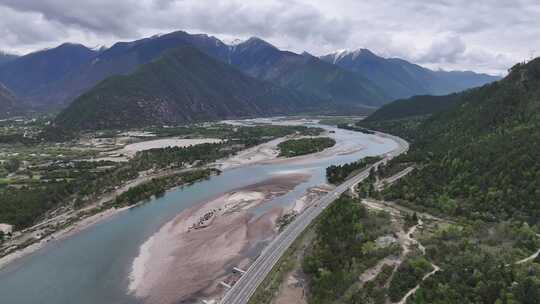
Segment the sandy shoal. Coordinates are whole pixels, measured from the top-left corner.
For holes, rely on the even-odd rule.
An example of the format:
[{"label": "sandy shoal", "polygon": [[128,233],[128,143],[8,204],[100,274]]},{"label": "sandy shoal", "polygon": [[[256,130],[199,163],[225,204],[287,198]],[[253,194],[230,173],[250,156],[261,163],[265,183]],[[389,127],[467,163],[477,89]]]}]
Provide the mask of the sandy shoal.
[{"label": "sandy shoal", "polygon": [[[283,195],[292,190],[297,185],[307,180],[310,175],[297,173],[277,176],[268,180],[226,193],[182,212],[166,224],[140,247],[139,256],[134,260],[130,277],[129,291],[137,297],[145,299],[146,303],[166,304],[177,303],[203,291],[212,293],[211,287],[216,288],[216,280],[225,276],[228,269],[239,264],[246,258],[245,254],[247,250],[262,240],[270,238],[276,233],[275,222],[282,213],[282,209],[272,209],[256,219],[248,210],[277,196]],[[208,214],[212,214],[209,219],[202,221],[204,226],[198,229],[192,228]]]}]

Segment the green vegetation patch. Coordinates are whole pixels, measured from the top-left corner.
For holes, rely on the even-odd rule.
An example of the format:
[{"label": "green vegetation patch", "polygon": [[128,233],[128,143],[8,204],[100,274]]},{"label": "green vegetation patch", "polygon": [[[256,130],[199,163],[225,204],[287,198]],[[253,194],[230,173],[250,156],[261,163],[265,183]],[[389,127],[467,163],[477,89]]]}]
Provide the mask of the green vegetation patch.
[{"label": "green vegetation patch", "polygon": [[341,183],[348,179],[351,176],[367,168],[372,164],[382,159],[379,157],[367,157],[358,161],[342,165],[332,165],[326,169],[326,175],[328,182],[336,185]]},{"label": "green vegetation patch", "polygon": [[416,96],[406,99],[397,100],[382,107],[375,112],[366,119],[366,122],[388,120],[396,120],[413,117],[425,117],[449,109],[458,103],[460,95],[456,93],[444,96],[436,96],[424,95]]},{"label": "green vegetation patch", "polygon": [[391,233],[390,222],[390,216],[386,213],[376,213],[368,212],[360,201],[343,196],[337,200],[322,213],[316,227],[317,236],[311,247],[307,251],[303,261],[303,271],[308,276],[310,288],[309,297],[309,303],[330,303],[341,298],[345,303],[349,295],[348,291],[356,285],[359,275],[369,268],[373,266],[381,259],[400,250],[393,246],[380,248],[375,245],[375,240],[379,237]]},{"label": "green vegetation patch", "polygon": [[334,139],[327,137],[317,137],[313,138],[307,138],[288,140],[283,142],[278,145],[280,152],[279,157],[292,157],[314,153],[322,151],[328,148],[332,147],[337,143]]},{"label": "green vegetation patch", "polygon": [[412,289],[418,284],[419,284],[424,276],[433,270],[431,263],[421,256],[414,257],[410,257],[403,261],[394,274],[392,278],[388,292],[389,297],[392,302],[396,302],[403,298],[408,291]]},{"label": "green vegetation patch", "polygon": [[168,189],[182,185],[187,185],[204,179],[208,179],[212,174],[219,174],[219,170],[213,169],[205,169],[203,170],[197,170],[181,173],[159,178],[155,178],[149,181],[131,188],[117,197],[114,202],[114,207],[120,207],[133,205],[145,200],[149,199],[154,196],[158,197],[163,195],[166,191]]},{"label": "green vegetation patch", "polygon": [[470,226],[446,225],[424,236],[421,242],[425,245],[428,258],[442,269],[424,282],[407,303],[494,303],[498,304],[507,303],[540,303],[540,261],[536,260],[521,264],[515,263],[530,255],[540,248],[540,239],[536,236],[534,228],[524,224],[505,222],[494,224],[478,221]]}]

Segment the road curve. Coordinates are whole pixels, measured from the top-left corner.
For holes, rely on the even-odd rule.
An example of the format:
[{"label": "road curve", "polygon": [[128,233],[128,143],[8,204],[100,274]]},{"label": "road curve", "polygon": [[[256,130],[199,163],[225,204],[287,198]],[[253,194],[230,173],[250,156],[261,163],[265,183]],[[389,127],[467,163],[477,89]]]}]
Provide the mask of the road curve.
[{"label": "road curve", "polygon": [[384,155],[384,158],[343,183],[314,203],[302,213],[262,251],[260,255],[244,274],[225,295],[220,303],[223,304],[243,304],[247,303],[258,287],[286,251],[291,245],[316,217],[337,198],[351,187],[367,178],[371,169],[399,155],[408,151],[409,145],[406,141],[398,137],[382,133],[376,132],[377,135],[391,139],[398,143],[398,148]]}]

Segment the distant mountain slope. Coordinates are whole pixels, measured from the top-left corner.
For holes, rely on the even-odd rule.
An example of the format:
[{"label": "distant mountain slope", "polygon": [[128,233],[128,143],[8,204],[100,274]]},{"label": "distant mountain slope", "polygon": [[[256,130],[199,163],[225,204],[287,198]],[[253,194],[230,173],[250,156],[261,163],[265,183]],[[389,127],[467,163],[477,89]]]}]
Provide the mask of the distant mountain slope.
[{"label": "distant mountain slope", "polygon": [[130,42],[120,42],[107,49],[100,51],[93,51],[81,45],[65,44],[53,49],[45,50],[24,56],[0,68],[0,80],[16,93],[38,106],[46,108],[66,105],[81,94],[109,76],[127,74],[134,71],[137,67],[158,57],[166,50],[189,45],[194,46],[213,56],[220,57],[226,57],[223,53],[228,51],[228,47],[215,38],[204,35],[191,35],[184,32],[175,32],[165,35],[152,37]]},{"label": "distant mountain slope", "polygon": [[392,120],[430,115],[453,107],[459,100],[460,95],[457,93],[443,96],[421,95],[412,97],[408,99],[401,99],[385,105],[377,110],[364,120],[369,121]]},{"label": "distant mountain slope", "polygon": [[18,58],[18,56],[16,55],[11,54],[0,51],[0,66],[1,66]]},{"label": "distant mountain slope", "polygon": [[481,86],[487,83],[498,80],[501,78],[484,74],[479,74],[471,72],[463,72],[455,71],[451,72],[441,71],[433,71],[411,63],[401,59],[393,58],[388,59],[378,56],[366,49],[360,49],[355,51],[342,51],[320,57],[321,59],[339,66],[343,68],[360,74],[369,79],[384,90],[395,99],[410,97],[416,95],[443,95],[464,90],[469,88]]},{"label": "distant mountain slope", "polygon": [[3,118],[20,113],[20,109],[16,101],[15,97],[4,85],[0,83],[0,118]]},{"label": "distant mountain slope", "polygon": [[68,44],[66,43],[56,48],[44,50],[20,57],[0,67],[0,82],[3,83],[19,97],[25,99],[34,101],[38,105],[41,99],[47,100],[50,98],[62,97],[66,93],[62,92],[57,92],[51,96],[50,88],[58,82],[65,81],[67,76],[75,72],[84,64],[91,61],[98,53],[78,44]]},{"label": "distant mountain slope", "polygon": [[229,62],[248,74],[257,78],[270,81],[285,87],[298,90],[304,93],[313,95],[331,102],[352,105],[358,105],[379,106],[390,100],[383,90],[366,78],[360,75],[345,70],[321,60],[308,54],[302,55],[280,50],[272,45],[258,38],[250,38],[249,40],[232,47],[229,57]]},{"label": "distant mountain slope", "polygon": [[[458,94],[456,104],[450,108],[433,115],[410,130],[411,124],[405,120],[395,122],[399,126],[385,125],[385,121],[373,119],[360,124],[369,127],[386,126],[386,130],[393,129],[399,136],[402,129],[414,141],[408,159],[423,162],[422,168],[388,192],[389,199],[402,199],[423,207],[454,215],[463,215],[489,220],[500,218],[506,219],[510,217],[520,221],[527,221],[532,225],[540,222],[540,156],[538,149],[540,145],[540,58],[525,64],[519,64],[513,67],[509,75],[501,81]],[[437,102],[435,96],[433,102]]]},{"label": "distant mountain slope", "polygon": [[191,35],[185,32],[180,31],[169,34],[147,38],[131,42],[120,42],[115,44],[110,48],[104,51],[92,61],[85,64],[75,73],[58,86],[54,90],[69,92],[68,100],[75,98],[107,77],[115,75],[125,75],[130,73],[143,64],[147,63],[161,56],[165,51],[185,46],[191,46],[195,47],[211,56],[219,58],[226,56],[228,47],[216,38],[206,35]]},{"label": "distant mountain slope", "polygon": [[108,78],[76,100],[56,118],[55,126],[70,130],[137,127],[155,124],[172,124],[196,121],[268,115],[286,114],[308,108],[309,101],[302,96],[288,90],[249,77],[232,67],[212,58],[192,47],[184,47],[167,52],[163,56],[137,69],[133,74]]}]

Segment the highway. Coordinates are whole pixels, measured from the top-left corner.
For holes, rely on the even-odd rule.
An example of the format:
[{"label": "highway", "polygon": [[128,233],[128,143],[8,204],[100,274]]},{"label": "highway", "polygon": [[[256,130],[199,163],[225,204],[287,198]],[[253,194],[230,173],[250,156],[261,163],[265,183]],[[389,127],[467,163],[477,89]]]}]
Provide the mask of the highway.
[{"label": "highway", "polygon": [[359,183],[368,177],[371,169],[378,166],[379,164],[384,163],[397,156],[408,151],[409,147],[408,143],[402,139],[391,135],[376,132],[377,135],[394,140],[400,147],[384,155],[383,159],[373,164],[355,176],[341,184],[314,203],[302,213],[262,251],[260,255],[244,274],[225,295],[220,303],[223,304],[243,304],[247,303],[258,287],[286,251],[315,218],[336,199],[351,187]]}]

